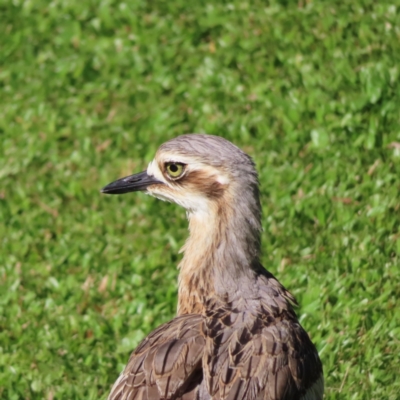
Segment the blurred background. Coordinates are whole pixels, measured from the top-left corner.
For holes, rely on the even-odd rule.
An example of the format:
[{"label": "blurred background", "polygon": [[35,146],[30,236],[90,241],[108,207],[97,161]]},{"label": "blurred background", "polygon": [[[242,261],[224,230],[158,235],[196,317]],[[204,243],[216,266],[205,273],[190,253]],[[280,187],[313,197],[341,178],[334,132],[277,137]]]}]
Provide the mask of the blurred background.
[{"label": "blurred background", "polygon": [[395,1],[354,0],[186,1],[0,0],[0,378],[0,399],[104,399],[133,349],[146,334],[175,314],[178,252],[188,234],[184,210],[141,194],[108,197],[99,193],[100,188],[117,178],[145,169],[161,142],[183,133],[202,132],[223,136],[248,152],[256,162],[260,176],[263,210],[263,264],[299,299],[298,316],[320,352],[324,367],[327,399],[399,399],[400,388],[399,371],[400,337],[400,229],[400,7]]}]

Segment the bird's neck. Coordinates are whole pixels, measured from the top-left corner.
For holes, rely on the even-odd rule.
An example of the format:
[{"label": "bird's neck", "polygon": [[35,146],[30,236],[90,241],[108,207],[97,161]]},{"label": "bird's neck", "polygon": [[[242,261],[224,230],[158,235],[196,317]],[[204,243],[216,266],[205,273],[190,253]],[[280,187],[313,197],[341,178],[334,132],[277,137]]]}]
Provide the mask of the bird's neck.
[{"label": "bird's neck", "polygon": [[249,286],[254,285],[254,265],[258,264],[260,241],[260,211],[258,197],[252,204],[216,203],[205,212],[199,213],[189,213],[189,227],[190,235],[183,248],[184,256],[180,264],[178,310],[178,314],[195,313],[202,313],[215,302],[223,304],[229,303],[242,292],[243,286]]}]

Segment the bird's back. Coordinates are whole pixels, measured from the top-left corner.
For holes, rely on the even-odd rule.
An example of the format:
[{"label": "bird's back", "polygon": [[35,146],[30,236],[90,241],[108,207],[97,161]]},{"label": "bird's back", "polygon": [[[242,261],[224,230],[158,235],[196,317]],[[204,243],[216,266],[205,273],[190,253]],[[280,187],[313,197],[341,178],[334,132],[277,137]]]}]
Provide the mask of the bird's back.
[{"label": "bird's back", "polygon": [[161,326],[149,335],[133,353],[124,371],[114,386],[109,400],[133,399],[232,400],[298,400],[322,400],[323,388],[322,367],[316,350],[305,331],[300,325],[290,303],[290,295],[271,274],[265,272],[257,276],[255,283],[257,296],[247,299],[240,294],[236,294],[237,301],[222,303],[209,300],[203,314],[184,314]]}]

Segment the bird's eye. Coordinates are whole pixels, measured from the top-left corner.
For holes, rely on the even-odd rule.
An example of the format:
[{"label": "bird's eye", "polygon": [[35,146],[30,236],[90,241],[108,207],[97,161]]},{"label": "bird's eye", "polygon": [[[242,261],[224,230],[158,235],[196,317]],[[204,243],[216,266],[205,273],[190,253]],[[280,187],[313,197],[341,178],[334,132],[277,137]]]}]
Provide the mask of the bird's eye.
[{"label": "bird's eye", "polygon": [[167,163],[166,166],[166,170],[168,175],[172,178],[177,178],[181,176],[184,170],[184,164],[180,163]]}]

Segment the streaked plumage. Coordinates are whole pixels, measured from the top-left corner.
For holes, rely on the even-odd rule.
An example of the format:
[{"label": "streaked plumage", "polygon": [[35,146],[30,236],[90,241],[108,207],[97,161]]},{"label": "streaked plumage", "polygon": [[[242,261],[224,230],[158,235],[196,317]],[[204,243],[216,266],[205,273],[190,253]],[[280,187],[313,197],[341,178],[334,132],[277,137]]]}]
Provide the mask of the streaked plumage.
[{"label": "streaked plumage", "polygon": [[323,398],[323,380],[322,367],[317,351],[299,322],[293,309],[296,299],[259,263],[261,220],[257,174],[251,158],[227,140],[216,136],[191,134],[178,137],[163,144],[145,172],[121,179],[105,187],[103,192],[112,194],[140,190],[159,198],[179,204],[187,210],[190,235],[183,248],[184,256],[180,264],[177,317],[150,333],[132,354],[126,367],[112,388],[109,400],[137,399],[230,400],[318,400]]}]

